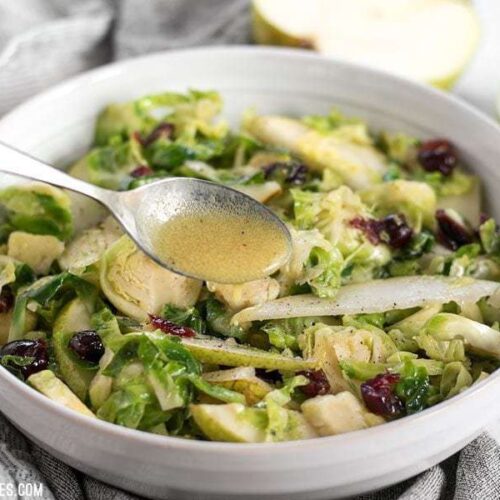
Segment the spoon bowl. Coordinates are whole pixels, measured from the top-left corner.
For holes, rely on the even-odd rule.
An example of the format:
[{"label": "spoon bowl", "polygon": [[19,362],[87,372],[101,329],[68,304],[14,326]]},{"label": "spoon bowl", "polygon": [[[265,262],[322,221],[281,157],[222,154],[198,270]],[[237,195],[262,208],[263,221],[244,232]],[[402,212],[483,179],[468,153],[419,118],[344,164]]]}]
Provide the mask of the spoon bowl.
[{"label": "spoon bowl", "polygon": [[[211,182],[193,178],[168,178],[144,185],[133,190],[119,192],[102,188],[73,177],[57,169],[10,146],[0,143],[0,171],[47,183],[85,195],[97,201],[107,208],[138,247],[159,264],[176,273],[203,280],[211,279],[222,283],[237,283],[271,274],[287,261],[291,253],[291,236],[285,224],[269,209],[249,196],[229,187]],[[254,274],[250,273],[245,274],[245,279],[229,279],[220,273],[215,275],[218,279],[214,280],[213,274],[208,274],[203,266],[185,267],[180,260],[174,261],[171,256],[159,251],[156,235],[160,228],[178,216],[205,214],[219,214],[223,223],[213,227],[208,224],[204,225],[203,232],[214,237],[210,239],[211,248],[204,249],[216,253],[223,250],[223,238],[217,238],[216,231],[224,231],[224,216],[237,216],[242,225],[255,228],[255,224],[248,226],[249,222],[257,223],[257,226],[265,227],[268,239],[272,242],[281,241],[282,245],[279,252],[265,254],[264,258],[268,260]],[[241,227],[235,225],[235,232],[229,236],[236,241]],[[203,248],[192,248],[203,255]],[[244,263],[250,267],[255,263],[249,261]],[[231,258],[231,255],[224,255],[223,258]]]},{"label": "spoon bowl", "polygon": [[[247,281],[271,274],[281,267],[290,258],[291,248],[291,236],[285,224],[269,209],[249,196],[229,187],[208,181],[192,178],[177,178],[164,179],[129,191],[116,193],[115,210],[115,215],[127,232],[140,246],[142,250],[158,263],[179,274],[194,278],[209,278],[208,273],[204,276],[194,273],[181,262],[163,258],[158,248],[158,241],[156,237],[158,230],[176,217],[181,216],[212,213],[219,214],[223,217],[235,217],[241,221],[242,230],[245,222],[250,220],[256,225],[273,231],[275,240],[285,241],[285,251],[275,258],[269,260],[264,273],[257,271],[253,274],[245,274],[245,279],[228,279],[219,273],[217,281],[221,283],[234,283]],[[207,224],[200,239],[207,239],[210,232],[216,230]],[[199,245],[204,245],[206,241],[200,241]],[[253,264],[249,261],[247,267]],[[232,256],[226,255],[226,259]]]}]

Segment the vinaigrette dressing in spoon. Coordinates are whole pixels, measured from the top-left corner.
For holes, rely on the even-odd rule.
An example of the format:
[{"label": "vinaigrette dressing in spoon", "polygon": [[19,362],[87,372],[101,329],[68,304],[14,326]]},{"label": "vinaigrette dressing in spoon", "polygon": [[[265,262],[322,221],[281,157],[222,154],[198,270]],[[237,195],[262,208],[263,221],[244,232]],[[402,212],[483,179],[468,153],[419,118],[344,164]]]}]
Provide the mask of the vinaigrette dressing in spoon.
[{"label": "vinaigrette dressing in spoon", "polygon": [[153,247],[158,256],[172,268],[192,276],[202,276],[208,281],[223,283],[240,283],[257,279],[270,275],[285,263],[289,253],[289,242],[285,234],[278,232],[272,221],[249,215],[211,211],[180,214],[157,228],[156,234],[153,240]]}]

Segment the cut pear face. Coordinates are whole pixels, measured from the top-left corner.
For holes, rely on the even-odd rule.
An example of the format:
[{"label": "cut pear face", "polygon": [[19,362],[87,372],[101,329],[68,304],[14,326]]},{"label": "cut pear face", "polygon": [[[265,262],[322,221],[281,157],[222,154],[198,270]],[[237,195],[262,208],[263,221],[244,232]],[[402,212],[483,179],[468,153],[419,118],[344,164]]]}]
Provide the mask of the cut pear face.
[{"label": "cut pear face", "polygon": [[317,396],[302,403],[301,409],[306,419],[312,426],[320,436],[327,436],[340,434],[370,427],[381,424],[385,422],[383,418],[372,413],[367,410],[354,395],[347,391],[334,395]]},{"label": "cut pear face", "polygon": [[314,360],[308,360],[298,357],[291,357],[250,347],[243,346],[230,341],[204,339],[182,338],[181,340],[184,346],[191,351],[194,356],[200,361],[204,363],[229,366],[244,366],[271,370],[298,371],[314,369],[316,365]]},{"label": "cut pear face", "polygon": [[191,405],[191,413],[196,423],[207,437],[212,440],[217,441],[249,443],[263,442],[265,439],[265,429],[267,422],[267,416],[265,410],[248,408],[241,404],[237,403],[222,405],[211,405],[207,404]]},{"label": "cut pear face", "polygon": [[324,54],[351,61],[368,65],[445,88],[451,86],[462,71],[477,47],[480,31],[478,19],[470,2],[460,0],[340,0],[254,0],[254,35],[258,43],[294,46],[309,46]]}]

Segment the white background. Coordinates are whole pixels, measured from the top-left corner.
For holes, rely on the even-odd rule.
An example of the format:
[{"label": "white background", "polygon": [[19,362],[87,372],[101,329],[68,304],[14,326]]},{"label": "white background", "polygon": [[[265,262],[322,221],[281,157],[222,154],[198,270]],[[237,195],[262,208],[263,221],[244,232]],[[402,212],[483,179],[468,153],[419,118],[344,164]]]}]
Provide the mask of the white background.
[{"label": "white background", "polygon": [[[473,0],[481,18],[482,30],[482,36],[479,50],[454,90],[457,94],[480,108],[488,114],[498,116],[496,109],[500,91],[500,0]],[[445,23],[442,29],[446,29]]]}]

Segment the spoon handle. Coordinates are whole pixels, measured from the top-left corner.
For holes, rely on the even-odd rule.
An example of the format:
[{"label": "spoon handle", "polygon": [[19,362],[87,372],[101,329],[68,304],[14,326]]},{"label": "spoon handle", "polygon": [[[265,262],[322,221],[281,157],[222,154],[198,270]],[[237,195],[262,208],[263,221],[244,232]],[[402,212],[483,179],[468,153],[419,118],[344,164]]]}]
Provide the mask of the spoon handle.
[{"label": "spoon handle", "polygon": [[12,174],[26,178],[47,183],[79,193],[83,194],[105,204],[111,193],[107,190],[75,178],[31,156],[12,147],[0,142],[0,172]]}]

